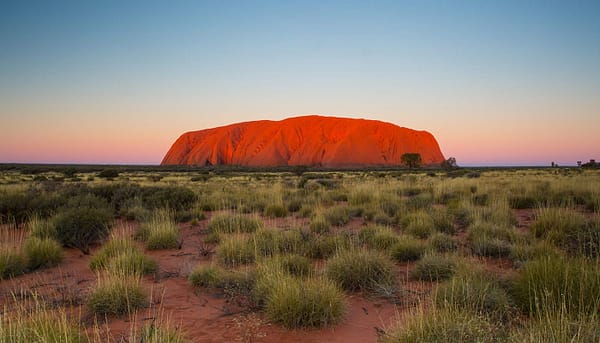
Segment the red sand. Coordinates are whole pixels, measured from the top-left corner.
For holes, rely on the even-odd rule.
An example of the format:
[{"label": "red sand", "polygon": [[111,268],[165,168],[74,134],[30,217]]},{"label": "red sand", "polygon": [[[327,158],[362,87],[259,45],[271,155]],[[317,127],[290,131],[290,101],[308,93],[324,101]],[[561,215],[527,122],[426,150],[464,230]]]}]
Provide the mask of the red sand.
[{"label": "red sand", "polygon": [[426,165],[440,164],[444,159],[436,139],[427,131],[417,131],[392,124],[373,120],[327,117],[314,115],[290,118],[280,121],[256,121],[239,123],[221,127],[185,133],[176,140],[162,161],[161,165],[232,165],[266,167],[296,165],[331,167],[351,167],[399,165],[402,153],[421,153],[422,163]]}]

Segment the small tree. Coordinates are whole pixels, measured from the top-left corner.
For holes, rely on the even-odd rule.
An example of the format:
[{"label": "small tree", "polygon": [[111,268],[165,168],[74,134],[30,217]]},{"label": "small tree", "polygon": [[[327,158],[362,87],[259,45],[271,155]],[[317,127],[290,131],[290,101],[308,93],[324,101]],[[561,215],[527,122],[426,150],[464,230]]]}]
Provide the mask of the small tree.
[{"label": "small tree", "polygon": [[445,170],[450,170],[458,168],[458,166],[455,158],[453,157],[449,157],[448,159],[443,161],[441,164],[441,168]]},{"label": "small tree", "polygon": [[418,168],[419,168],[422,162],[421,155],[418,153],[406,153],[401,156],[401,160],[402,164],[407,165],[409,169]]}]

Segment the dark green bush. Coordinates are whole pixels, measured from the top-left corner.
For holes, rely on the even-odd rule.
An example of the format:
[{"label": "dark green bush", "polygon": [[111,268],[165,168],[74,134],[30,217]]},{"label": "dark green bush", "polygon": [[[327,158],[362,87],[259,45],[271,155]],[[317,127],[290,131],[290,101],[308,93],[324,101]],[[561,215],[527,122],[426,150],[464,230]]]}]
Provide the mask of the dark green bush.
[{"label": "dark green bush", "polygon": [[90,195],[72,198],[69,202],[68,207],[64,208],[53,217],[53,221],[57,234],[57,238],[63,245],[76,248],[87,254],[91,245],[107,237],[110,230],[110,224],[113,218],[112,212],[101,199]]}]

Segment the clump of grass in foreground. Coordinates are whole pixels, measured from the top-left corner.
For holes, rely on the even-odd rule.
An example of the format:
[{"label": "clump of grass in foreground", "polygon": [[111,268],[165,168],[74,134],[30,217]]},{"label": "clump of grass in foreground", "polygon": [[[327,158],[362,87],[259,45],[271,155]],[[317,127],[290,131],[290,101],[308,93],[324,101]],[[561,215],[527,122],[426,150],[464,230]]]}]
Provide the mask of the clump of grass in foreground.
[{"label": "clump of grass in foreground", "polygon": [[378,226],[368,226],[360,230],[358,237],[360,242],[368,247],[368,248],[376,250],[387,250],[399,241],[399,237],[392,229],[388,227]]},{"label": "clump of grass in foreground", "polygon": [[184,334],[176,328],[174,328],[169,325],[162,325],[146,324],[141,328],[139,333],[135,333],[130,336],[130,342],[158,343],[184,343],[189,341],[185,339]]},{"label": "clump of grass in foreground", "polygon": [[42,239],[49,238],[57,238],[57,233],[56,229],[54,225],[51,221],[43,219],[38,215],[34,214],[27,223],[27,230],[29,233],[30,237],[34,237]]},{"label": "clump of grass in foreground", "polygon": [[568,314],[600,314],[600,266],[597,260],[590,260],[582,258],[569,258],[562,256],[547,256],[535,259],[525,264],[519,276],[513,282],[513,292],[517,303],[523,310],[534,313],[545,311],[559,312],[561,306],[565,306]]},{"label": "clump of grass in foreground", "polygon": [[433,254],[427,254],[422,257],[422,259],[416,262],[415,267],[411,270],[410,275],[417,280],[430,281],[437,281],[450,278],[454,273],[457,266],[454,260],[445,255]]},{"label": "clump of grass in foreground", "polygon": [[600,319],[596,314],[574,316],[566,313],[566,304],[558,313],[553,311],[544,311],[536,315],[526,323],[524,327],[518,330],[512,331],[509,342],[516,343],[566,342],[579,343],[593,343],[600,342]]},{"label": "clump of grass in foreground", "polygon": [[429,237],[428,242],[431,247],[437,252],[441,253],[455,251],[459,245],[458,240],[451,236],[447,234],[441,233],[436,233]]},{"label": "clump of grass in foreground", "polygon": [[411,213],[402,219],[402,223],[405,228],[406,232],[418,238],[425,239],[429,237],[435,230],[435,225],[433,219],[426,212],[422,211]]},{"label": "clump of grass in foreground", "polygon": [[434,297],[434,302],[438,308],[459,308],[480,315],[484,315],[496,320],[507,320],[512,310],[511,300],[505,290],[500,287],[499,283],[490,277],[479,272],[470,272],[465,275],[458,275],[447,281],[437,288]]},{"label": "clump of grass in foreground", "polygon": [[350,214],[348,210],[345,206],[334,206],[327,209],[323,212],[323,216],[328,223],[335,226],[342,226],[346,224],[350,221]]},{"label": "clump of grass in foreground", "polygon": [[23,248],[22,246],[24,238],[23,232],[10,225],[8,228],[0,226],[0,280],[23,274],[27,271],[27,261],[23,252]]},{"label": "clump of grass in foreground", "polygon": [[63,310],[49,309],[45,304],[35,293],[33,297],[34,305],[33,309],[26,307],[15,300],[10,312],[5,312],[0,323],[0,342],[53,342],[84,343],[88,341],[81,328],[76,323],[69,320]]},{"label": "clump of grass in foreground", "polygon": [[25,257],[21,252],[14,249],[0,250],[0,280],[20,275],[26,272],[27,266],[27,261]]},{"label": "clump of grass in foreground", "polygon": [[268,291],[264,311],[269,319],[287,328],[312,327],[321,327],[337,323],[342,319],[345,313],[345,302],[343,292],[330,279],[313,277],[305,279],[300,279],[290,276],[283,276],[274,282],[274,286]]},{"label": "clump of grass in foreground", "polygon": [[180,246],[179,237],[179,229],[173,218],[173,215],[167,210],[159,210],[151,216],[150,220],[142,224],[138,229],[136,233],[136,238],[145,241],[147,248],[151,250],[166,249],[172,249]]},{"label": "clump of grass in foreground", "polygon": [[105,269],[114,274],[132,275],[149,274],[158,271],[158,266],[156,261],[144,254],[132,240],[125,238],[113,238],[102,247],[90,260],[90,268],[93,270]]},{"label": "clump of grass in foreground", "polygon": [[221,281],[223,270],[215,266],[211,265],[212,266],[199,266],[195,268],[189,276],[188,279],[191,285],[197,287],[215,288],[219,286]]},{"label": "clump of grass in foreground", "polygon": [[385,343],[406,343],[439,342],[455,343],[464,342],[505,342],[506,338],[502,330],[484,316],[481,316],[454,308],[448,308],[440,309],[434,308],[426,310],[420,307],[414,315],[407,316],[408,322],[403,322],[400,327],[389,332],[381,341]]},{"label": "clump of grass in foreground", "polygon": [[414,261],[420,259],[425,252],[426,248],[425,244],[419,240],[408,235],[399,236],[399,241],[390,248],[391,255],[393,259],[399,262],[403,262]]},{"label": "clump of grass in foreground", "polygon": [[378,291],[384,289],[389,289],[395,287],[397,281],[393,263],[388,257],[378,252],[370,250],[361,250],[350,249],[339,251],[331,258],[327,261],[326,272],[327,276],[338,283],[344,289],[354,291]]},{"label": "clump of grass in foreground", "polygon": [[288,209],[282,204],[273,204],[265,207],[264,214],[266,216],[272,218],[282,218],[288,216]]},{"label": "clump of grass in foreground", "polygon": [[535,237],[548,239],[551,242],[560,246],[567,244],[569,236],[585,228],[586,224],[585,218],[580,214],[571,209],[561,208],[552,208],[542,207],[536,211],[536,220],[530,228],[532,233]]},{"label": "clump of grass in foreground", "polygon": [[217,247],[216,252],[217,259],[223,264],[230,266],[251,263],[256,259],[256,252],[252,244],[251,245],[247,238],[242,235],[233,235],[228,237]]},{"label": "clump of grass in foreground", "polygon": [[254,232],[263,226],[262,222],[258,218],[254,218],[236,214],[227,214],[225,215],[220,215],[213,217],[208,225],[208,229],[209,233],[214,234],[243,233],[250,233]]},{"label": "clump of grass in foreground", "polygon": [[27,259],[29,269],[35,269],[54,266],[60,263],[63,258],[63,251],[61,245],[53,239],[49,238],[40,239],[32,236],[25,241],[23,249]]},{"label": "clump of grass in foreground", "polygon": [[108,314],[119,315],[131,313],[147,305],[147,296],[142,287],[140,276],[124,276],[108,274],[99,277],[98,283],[96,287],[91,293],[88,298],[88,305],[91,311],[96,314]]}]

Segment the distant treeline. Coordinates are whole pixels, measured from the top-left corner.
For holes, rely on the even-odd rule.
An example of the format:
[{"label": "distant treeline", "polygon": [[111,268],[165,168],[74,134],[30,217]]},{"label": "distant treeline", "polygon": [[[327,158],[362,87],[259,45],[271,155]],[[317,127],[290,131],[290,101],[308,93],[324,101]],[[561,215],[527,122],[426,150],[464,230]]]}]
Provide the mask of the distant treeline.
[{"label": "distant treeline", "polygon": [[[328,168],[316,166],[291,166],[269,167],[253,167],[229,165],[213,166],[171,165],[167,166],[155,165],[115,165],[93,164],[34,164],[6,163],[0,165],[0,171],[16,171],[22,174],[33,175],[51,172],[55,172],[64,174],[87,173],[94,173],[109,170],[113,170],[119,173],[124,172],[177,172],[212,173],[216,174],[241,172],[248,173],[288,172],[300,175],[306,172],[333,172],[356,171],[409,171],[405,166],[378,166],[364,167]],[[506,170],[543,169],[548,168],[541,166],[513,166],[507,167],[496,166],[492,167],[469,167],[466,169],[479,171]],[[409,170],[412,172],[441,170],[440,166],[425,166],[417,169]]]}]

